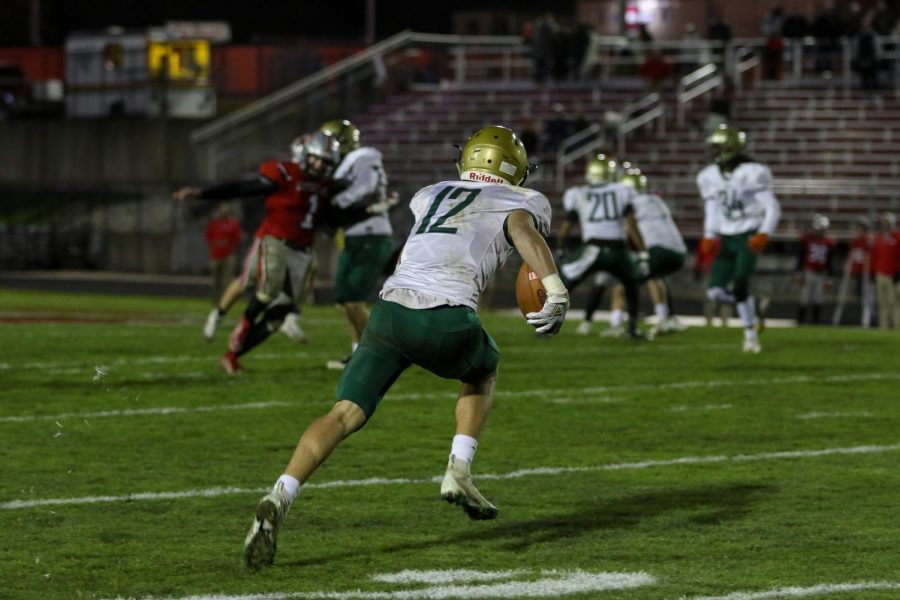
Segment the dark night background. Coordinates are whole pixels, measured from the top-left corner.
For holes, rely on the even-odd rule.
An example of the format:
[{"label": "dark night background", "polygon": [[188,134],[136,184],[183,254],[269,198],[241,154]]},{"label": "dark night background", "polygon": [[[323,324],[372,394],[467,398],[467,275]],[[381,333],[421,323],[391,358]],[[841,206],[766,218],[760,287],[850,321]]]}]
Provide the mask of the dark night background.
[{"label": "dark night background", "polygon": [[[91,1],[40,0],[42,43],[46,45],[62,45],[68,31],[104,28],[108,26],[138,27],[160,25],[169,20],[207,20],[226,21],[231,24],[233,43],[244,43],[272,37],[316,37],[358,41],[364,38],[366,0],[313,1],[264,0],[256,3],[245,0],[196,0],[158,1],[148,0],[144,2],[100,0]],[[512,10],[517,12],[536,13],[551,7],[558,14],[574,11],[574,0],[518,0],[514,3],[498,1],[472,0],[438,1],[378,0],[376,4],[376,38],[381,39],[404,29],[436,33],[451,33],[453,11],[492,8]],[[30,0],[0,0],[0,47],[29,45]]]}]

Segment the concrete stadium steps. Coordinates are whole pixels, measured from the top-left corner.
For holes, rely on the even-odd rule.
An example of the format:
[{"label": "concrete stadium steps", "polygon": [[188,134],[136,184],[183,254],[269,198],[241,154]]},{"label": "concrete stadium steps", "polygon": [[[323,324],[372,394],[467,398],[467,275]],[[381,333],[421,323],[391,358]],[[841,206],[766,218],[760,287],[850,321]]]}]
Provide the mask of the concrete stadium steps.
[{"label": "concrete stadium steps", "polygon": [[[808,89],[773,87],[765,83],[763,87],[742,90],[736,94],[734,123],[749,133],[751,155],[772,167],[777,191],[783,205],[783,219],[777,238],[794,239],[814,212],[828,213],[838,236],[848,235],[855,219],[874,211],[899,208],[891,191],[879,190],[878,183],[900,179],[900,102],[893,93],[877,96],[840,88]],[[391,186],[410,194],[423,185],[455,178],[453,143],[461,143],[472,131],[487,124],[500,123],[520,129],[532,123],[539,135],[542,122],[554,117],[556,104],[562,104],[568,117],[584,116],[590,122],[600,123],[607,110],[615,111],[644,95],[640,89],[605,89],[587,86],[545,90],[525,83],[514,90],[484,89],[415,90],[386,98],[363,114],[350,116],[365,135],[365,142],[382,150]],[[702,235],[703,208],[694,183],[695,175],[708,161],[703,124],[707,104],[699,100],[690,107],[684,127],[676,125],[671,95],[665,100],[669,110],[665,134],[642,130],[628,140],[626,155],[619,158],[638,164],[671,205],[675,217],[688,238]],[[533,186],[547,194],[559,218],[563,188],[583,180],[584,161],[572,164],[565,171],[565,185],[557,185],[554,166],[547,163]],[[871,191],[862,195],[846,184],[867,184]]]}]

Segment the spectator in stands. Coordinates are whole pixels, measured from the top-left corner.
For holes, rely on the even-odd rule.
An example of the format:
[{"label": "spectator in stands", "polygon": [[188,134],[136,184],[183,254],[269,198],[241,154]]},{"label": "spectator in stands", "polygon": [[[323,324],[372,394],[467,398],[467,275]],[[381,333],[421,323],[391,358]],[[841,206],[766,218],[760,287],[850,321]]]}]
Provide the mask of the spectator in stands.
[{"label": "spectator in stands", "polygon": [[897,17],[888,5],[883,0],[879,0],[875,9],[870,14],[870,20],[873,31],[880,36],[891,36],[897,24]]},{"label": "spectator in stands", "polygon": [[875,91],[879,89],[878,73],[880,57],[877,38],[869,23],[865,22],[855,41],[855,49],[854,68],[859,72],[861,80],[861,86],[863,90]]},{"label": "spectator in stands", "polygon": [[235,273],[235,256],[242,236],[239,222],[232,214],[231,207],[227,202],[223,202],[217,208],[207,225],[205,232],[205,238],[208,248],[212,278],[212,302],[216,304]]},{"label": "spectator in stands", "polygon": [[593,30],[590,25],[580,22],[575,25],[570,36],[571,74],[571,78],[577,81],[581,81],[586,76],[583,72],[586,55],[590,44],[591,37]]},{"label": "spectator in stands", "polygon": [[883,330],[900,328],[898,320],[897,299],[897,293],[894,280],[898,273],[898,244],[900,244],[900,234],[895,230],[896,222],[895,216],[890,213],[885,213],[881,216],[879,232],[875,237],[872,249],[872,268],[875,278],[879,328]]},{"label": "spectator in stands", "polygon": [[821,310],[826,290],[832,287],[834,274],[833,263],[833,256],[836,243],[834,239],[827,235],[829,220],[826,216],[818,214],[812,218],[811,230],[801,235],[795,279],[801,287],[800,301],[797,311],[797,324],[806,323],[806,316],[811,317],[809,322],[816,325],[820,322]]},{"label": "spectator in stands", "polygon": [[780,5],[774,7],[764,16],[761,29],[766,41],[764,56],[764,61],[766,78],[770,80],[776,80],[781,78],[783,64],[784,44],[782,37],[782,28],[784,20],[784,11]]},{"label": "spectator in stands", "polygon": [[553,14],[548,12],[543,17],[539,17],[535,23],[533,31],[531,46],[533,65],[533,77],[536,83],[544,83],[551,72],[553,56],[553,41],[558,25]]},{"label": "spectator in stands", "polygon": [[674,74],[674,69],[672,65],[664,55],[661,50],[655,48],[650,50],[638,70],[639,75],[645,80],[649,91],[657,91],[666,83],[670,81]]},{"label": "spectator in stands", "polygon": [[707,35],[707,39],[713,42],[717,42],[713,48],[713,60],[717,63],[722,65],[725,49],[730,43],[733,36],[730,26],[717,16],[713,16],[710,20]]},{"label": "spectator in stands", "polygon": [[558,26],[554,31],[552,38],[551,50],[552,64],[551,68],[553,79],[557,82],[565,81],[568,77],[570,66],[570,49],[571,29],[567,26]]},{"label": "spectator in stands", "polygon": [[701,49],[698,43],[699,35],[693,22],[688,22],[685,26],[681,40],[683,44],[682,48],[679,53],[677,71],[680,76],[684,76],[700,66],[709,62],[708,49]]},{"label": "spectator in stands", "polygon": [[798,9],[796,2],[790,5],[790,11],[785,15],[782,27],[782,35],[787,40],[794,43],[802,41],[809,31],[809,23],[804,15]]},{"label": "spectator in stands", "polygon": [[841,28],[840,35],[853,38],[861,31],[863,19],[860,2],[851,2],[849,5],[843,4],[843,9],[841,13]]},{"label": "spectator in stands", "polygon": [[838,49],[838,39],[840,35],[840,20],[839,15],[832,2],[821,6],[815,16],[811,26],[811,32],[816,41],[815,51],[816,55],[815,71],[824,77],[830,78],[833,70],[833,61]]}]

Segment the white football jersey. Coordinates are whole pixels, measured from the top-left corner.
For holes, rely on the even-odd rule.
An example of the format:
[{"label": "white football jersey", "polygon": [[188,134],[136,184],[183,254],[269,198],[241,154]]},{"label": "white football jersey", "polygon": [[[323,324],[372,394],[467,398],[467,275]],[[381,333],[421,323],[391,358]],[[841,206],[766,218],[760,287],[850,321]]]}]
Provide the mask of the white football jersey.
[{"label": "white football jersey", "polygon": [[634,212],[638,227],[646,247],[661,247],[679,253],[686,253],[687,249],[682,236],[673,220],[670,210],[663,200],[656,194],[638,194],[633,202]]},{"label": "white football jersey", "polygon": [[551,211],[549,202],[543,194],[530,189],[508,185],[465,181],[445,181],[422,189],[412,198],[410,205],[415,221],[393,275],[387,279],[381,293],[382,298],[414,308],[427,308],[443,305],[462,305],[477,308],[478,299],[487,282],[514,250],[505,230],[506,219],[511,212],[518,209],[526,210],[533,216],[537,230],[545,237],[549,234]]},{"label": "white football jersey", "polygon": [[[334,202],[342,208],[347,208],[366,196],[374,192],[384,195],[387,187],[387,178],[382,163],[382,154],[377,150],[370,147],[360,147],[347,154],[343,159],[334,174],[334,179],[344,179],[350,181],[350,186],[334,197]],[[355,224],[345,229],[345,236],[370,235],[392,235],[392,229],[387,214],[377,214],[361,222]]]},{"label": "white football jersey", "polygon": [[563,199],[563,206],[567,213],[574,211],[578,214],[582,239],[585,242],[592,239],[605,240],[625,240],[626,236],[622,221],[624,209],[632,203],[637,193],[633,188],[619,183],[577,186],[566,190]]},{"label": "white football jersey", "polygon": [[716,234],[735,235],[758,229],[762,233],[770,234],[774,231],[780,212],[780,207],[772,191],[772,177],[770,169],[762,164],[754,162],[746,162],[738,165],[731,173],[724,174],[716,163],[706,167],[697,175],[697,184],[701,195],[705,202],[705,219],[704,228],[706,237],[712,237]]}]

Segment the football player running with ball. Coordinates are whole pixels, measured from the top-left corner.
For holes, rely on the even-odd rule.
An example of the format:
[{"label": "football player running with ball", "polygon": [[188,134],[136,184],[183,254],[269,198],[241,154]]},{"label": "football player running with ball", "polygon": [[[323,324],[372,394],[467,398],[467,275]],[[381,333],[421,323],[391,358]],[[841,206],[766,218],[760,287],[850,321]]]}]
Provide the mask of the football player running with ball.
[{"label": "football player running with ball", "polygon": [[549,295],[540,311],[527,314],[527,322],[542,333],[558,333],[570,302],[544,238],[549,232],[551,209],[546,196],[521,186],[529,171],[525,147],[512,130],[493,125],[475,132],[461,149],[457,162],[460,178],[422,188],[409,202],[415,221],[393,275],[385,283],[358,346],[344,370],[337,391],[337,401],[330,412],[312,422],[302,434],[291,459],[272,491],[260,500],[242,551],[247,568],[254,568],[273,563],[278,531],[300,488],[343,440],[363,427],[394,382],[413,363],[445,378],[460,380],[461,386],[455,409],[456,431],[441,488],[442,499],[462,507],[471,519],[495,519],[499,510],[480,493],[470,476],[470,465],[491,404],[500,351],[480,322],[474,310],[487,281],[516,249],[542,281]]},{"label": "football player running with ball", "polygon": [[708,286],[709,300],[735,304],[744,328],[743,352],[759,353],[762,349],[758,336],[759,323],[754,298],[749,294],[750,279],[754,273],[758,257],[762,253],[777,225],[780,214],[780,205],[772,190],[772,176],[769,168],[745,155],[746,134],[723,124],[706,139],[714,161],[697,175],[697,184],[705,205],[704,236],[701,242],[705,249],[711,249],[718,235],[720,242],[720,249],[712,265]]}]

